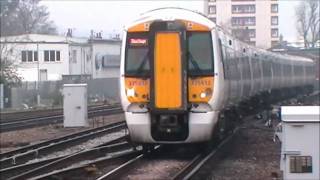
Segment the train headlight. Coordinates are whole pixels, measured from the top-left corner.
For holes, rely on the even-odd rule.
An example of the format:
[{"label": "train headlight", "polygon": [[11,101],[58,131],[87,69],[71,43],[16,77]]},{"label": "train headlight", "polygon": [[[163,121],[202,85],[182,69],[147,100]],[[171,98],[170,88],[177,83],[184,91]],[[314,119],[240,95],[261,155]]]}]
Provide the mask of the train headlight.
[{"label": "train headlight", "polygon": [[207,103],[212,97],[213,93],[214,77],[192,77],[188,79],[188,84],[189,102],[194,103]]},{"label": "train headlight", "polygon": [[125,78],[125,91],[126,97],[130,103],[144,103],[149,102],[149,90],[150,88],[149,83],[149,79],[135,78],[134,78],[129,77]]},{"label": "train headlight", "polygon": [[135,91],[132,87],[132,89],[127,89],[127,97],[134,97],[135,95]]},{"label": "train headlight", "polygon": [[206,97],[206,93],[204,92],[203,91],[200,95],[200,98],[205,98]]}]

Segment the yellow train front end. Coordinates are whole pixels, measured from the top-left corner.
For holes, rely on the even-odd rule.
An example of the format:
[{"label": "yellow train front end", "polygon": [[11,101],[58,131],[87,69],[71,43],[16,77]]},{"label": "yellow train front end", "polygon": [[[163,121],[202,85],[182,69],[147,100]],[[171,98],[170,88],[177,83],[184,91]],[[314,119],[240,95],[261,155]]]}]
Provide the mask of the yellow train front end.
[{"label": "yellow train front end", "polygon": [[214,66],[213,47],[211,29],[205,25],[188,20],[181,19],[161,20],[158,19],[137,23],[127,28],[123,38],[121,72],[120,82],[121,88],[121,99],[131,139],[133,142],[145,144],[148,143],[191,143],[208,141],[212,136],[214,126],[217,121],[217,113],[213,111],[210,102],[212,102],[214,85]]}]

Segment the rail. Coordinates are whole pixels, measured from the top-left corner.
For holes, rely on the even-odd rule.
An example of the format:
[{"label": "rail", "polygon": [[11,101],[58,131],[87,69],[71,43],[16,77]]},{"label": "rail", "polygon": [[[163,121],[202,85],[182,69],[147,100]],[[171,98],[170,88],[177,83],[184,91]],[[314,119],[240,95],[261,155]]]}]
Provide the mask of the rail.
[{"label": "rail", "polygon": [[71,135],[56,139],[37,144],[37,145],[30,146],[13,151],[1,154],[4,158],[0,160],[1,169],[19,165],[27,162],[42,156],[44,156],[57,151],[63,149],[70,147],[70,146],[80,144],[88,140],[103,136],[104,135],[109,134],[122,129],[126,128],[126,124],[123,122],[116,123],[82,132],[73,134]]},{"label": "rail", "polygon": [[[2,132],[13,131],[28,128],[39,126],[41,126],[51,124],[62,123],[63,121],[63,115],[61,114],[56,114],[54,115],[46,116],[31,118],[27,118],[15,120],[9,120],[1,121],[0,127],[0,131]],[[105,108],[107,107],[102,108],[101,107],[97,108],[93,108],[88,111],[88,116],[89,118],[101,116],[116,114],[121,113],[123,112],[121,107],[111,107]]]}]

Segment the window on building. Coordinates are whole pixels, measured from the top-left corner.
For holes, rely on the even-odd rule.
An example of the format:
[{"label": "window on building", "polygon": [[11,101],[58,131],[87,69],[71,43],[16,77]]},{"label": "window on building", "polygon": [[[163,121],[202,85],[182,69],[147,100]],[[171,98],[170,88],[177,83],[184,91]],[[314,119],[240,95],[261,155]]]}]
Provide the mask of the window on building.
[{"label": "window on building", "polygon": [[271,30],[271,36],[274,37],[278,37],[278,29],[276,28],[272,29]]},{"label": "window on building", "polygon": [[44,61],[49,62],[49,61],[51,62],[60,61],[61,59],[60,55],[60,51],[50,50],[45,50],[44,53]]},{"label": "window on building", "polygon": [[37,51],[21,51],[21,61],[24,62],[33,62],[38,61],[38,55]]},{"label": "window on building", "polygon": [[278,45],[279,41],[271,41],[271,45],[272,47]]},{"label": "window on building", "polygon": [[232,17],[232,25],[237,26],[251,26],[256,24],[256,21],[255,17]]},{"label": "window on building", "polygon": [[21,55],[22,53],[22,62],[26,62],[27,60],[27,54],[26,56],[27,52],[28,51],[22,51]]},{"label": "window on building", "polygon": [[271,19],[271,25],[278,25],[278,16],[272,16]]},{"label": "window on building", "polygon": [[207,0],[210,2],[216,2],[216,0]]},{"label": "window on building", "polygon": [[232,12],[233,14],[242,13],[255,13],[255,5],[232,5]]},{"label": "window on building", "polygon": [[248,29],[248,33],[250,38],[255,38],[256,36],[256,30],[254,29]]},{"label": "window on building", "polygon": [[49,61],[49,51],[44,51],[44,61]]},{"label": "window on building", "polygon": [[27,60],[28,62],[32,62],[33,60],[33,52],[32,51],[28,51],[27,54]]},{"label": "window on building", "polygon": [[60,61],[60,51],[56,51],[56,61]]},{"label": "window on building", "polygon": [[249,41],[248,44],[254,46],[256,45],[256,41]]},{"label": "window on building", "polygon": [[291,156],[290,159],[290,173],[312,173],[312,157],[310,156]]},{"label": "window on building", "polygon": [[72,59],[73,63],[76,63],[77,61],[77,50],[72,50]]},{"label": "window on building", "polygon": [[52,50],[50,52],[50,61],[55,61],[55,52],[56,51]]},{"label": "window on building", "polygon": [[38,61],[38,52],[36,51],[32,52],[34,53],[33,60],[34,61]]},{"label": "window on building", "polygon": [[216,6],[209,6],[209,14],[216,14]]},{"label": "window on building", "polygon": [[278,13],[278,4],[272,4],[271,7],[271,12],[274,13]]}]

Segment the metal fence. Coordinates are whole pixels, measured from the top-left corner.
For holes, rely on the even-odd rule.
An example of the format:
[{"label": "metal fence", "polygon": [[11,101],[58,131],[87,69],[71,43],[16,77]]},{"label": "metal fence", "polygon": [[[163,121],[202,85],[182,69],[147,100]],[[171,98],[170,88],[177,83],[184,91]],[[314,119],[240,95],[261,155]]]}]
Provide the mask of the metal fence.
[{"label": "metal fence", "polygon": [[46,108],[61,107],[63,102],[62,92],[63,84],[82,83],[87,83],[88,100],[88,104],[105,103],[110,103],[119,102],[119,89],[118,78],[102,78],[100,79],[92,79],[80,82],[64,81],[44,81],[37,84],[37,82],[22,82],[20,86],[16,87],[8,87],[4,88],[4,108],[13,109],[21,109],[38,108],[42,107]]}]

